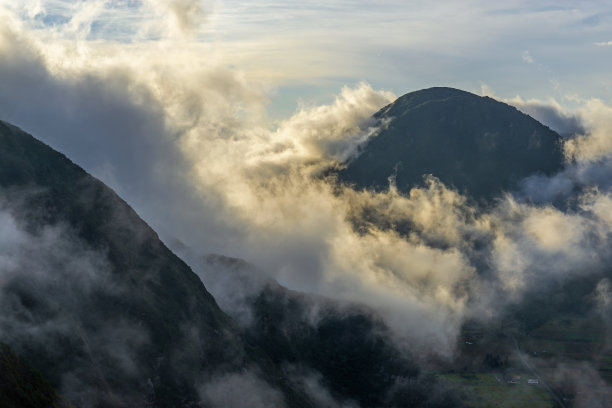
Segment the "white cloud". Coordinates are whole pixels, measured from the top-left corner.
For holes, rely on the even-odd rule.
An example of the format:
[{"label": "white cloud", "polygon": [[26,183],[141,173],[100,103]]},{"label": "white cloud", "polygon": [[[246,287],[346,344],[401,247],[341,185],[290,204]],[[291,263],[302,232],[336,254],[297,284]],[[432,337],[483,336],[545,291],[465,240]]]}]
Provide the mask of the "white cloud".
[{"label": "white cloud", "polygon": [[[460,252],[431,249],[419,242],[406,241],[391,231],[374,231],[365,235],[356,234],[346,216],[346,197],[337,195],[325,181],[311,178],[311,174],[348,157],[375,130],[370,115],[393,99],[392,93],[373,90],[368,84],[343,89],[330,106],[305,107],[271,131],[261,110],[265,100],[257,86],[250,83],[237,71],[208,65],[183,67],[184,59],[158,60],[159,55],[135,48],[132,60],[119,52],[121,44],[84,50],[92,55],[105,51],[105,65],[92,64],[86,58],[73,60],[68,67],[32,33],[18,29],[6,33],[1,44],[6,63],[0,65],[3,75],[14,79],[3,83],[0,93],[1,106],[4,116],[19,123],[36,118],[30,125],[35,134],[63,150],[95,174],[102,175],[160,231],[179,238],[202,252],[217,252],[241,256],[258,264],[263,270],[293,288],[363,301],[394,317],[394,327],[405,327],[405,322],[429,321],[429,327],[417,336],[439,344],[442,351],[452,349],[452,332],[457,329],[467,294],[456,289],[473,274]],[[444,227],[434,221],[440,193],[415,193],[415,207],[430,208],[422,226],[434,232]]]},{"label": "white cloud", "polygon": [[212,13],[210,1],[202,0],[146,0],[145,4],[151,7],[155,15],[162,17],[170,17],[165,20],[167,33],[172,36],[191,36],[195,35],[199,32],[201,27],[207,20],[209,13]]},{"label": "white cloud", "polygon": [[200,396],[205,404],[215,407],[240,408],[245,406],[256,408],[278,407],[283,408],[285,404],[282,394],[263,381],[254,374],[249,372],[238,374],[229,374],[225,376],[216,378],[201,385],[199,390]]},{"label": "white cloud", "polygon": [[609,157],[612,153],[612,107],[601,100],[597,99],[591,99],[584,101],[579,111],[589,132],[571,140],[566,143],[566,151],[569,156],[574,159],[584,161],[591,161]]},{"label": "white cloud", "polygon": [[[208,45],[182,39],[164,31],[177,18],[170,9],[168,19],[140,22],[148,33],[165,33],[157,43],[136,35],[127,42],[92,40],[78,33],[91,32],[92,21],[110,10],[84,7],[73,29],[31,27],[7,11],[0,36],[0,115],[26,128],[108,182],[165,237],[178,237],[194,249],[246,258],[288,287],[367,304],[383,314],[398,336],[448,355],[463,318],[520,293],[544,279],[558,280],[585,265],[595,268],[605,253],[607,228],[593,227],[594,220],[608,223],[601,209],[606,207],[602,195],[576,213],[536,207],[505,198],[497,207],[482,214],[463,197],[432,179],[426,188],[413,189],[406,197],[393,190],[377,193],[337,189],[312,175],[349,156],[377,130],[370,115],[393,99],[393,93],[376,90],[364,83],[342,89],[327,106],[306,106],[272,127],[266,115],[267,87],[250,70],[228,67],[236,60]],[[548,118],[559,129],[576,129],[578,124],[588,126],[590,132],[567,143],[569,155],[582,162],[604,157],[612,150],[608,132],[609,108],[603,101],[589,100],[578,114],[563,109],[560,104],[515,99],[515,105]],[[472,262],[475,256],[485,257],[490,269],[491,281],[480,279]],[[414,227],[404,236],[375,222],[376,216],[392,225],[402,220]],[[299,64],[311,58],[308,46],[283,55],[289,62],[297,52]],[[430,34],[426,20],[411,22],[417,36]],[[397,34],[400,25],[381,22],[381,34]],[[479,11],[467,10],[454,24],[464,25]],[[484,287],[492,289],[476,306],[469,302]],[[176,3],[179,15],[198,5],[189,2]],[[491,245],[476,253],[473,243],[479,240]],[[467,30],[457,41],[483,35]],[[597,233],[596,245],[584,245],[593,232]],[[296,20],[309,13],[307,8],[296,11]],[[182,22],[195,30],[199,20]],[[448,12],[434,6],[443,21]],[[293,23],[305,30],[308,20]],[[284,45],[302,44],[290,37]],[[356,220],[362,222],[364,229],[355,231]],[[362,217],[366,211],[373,215],[374,221]],[[310,68],[303,66],[301,73],[307,76]],[[392,10],[402,5],[395,3],[387,5]],[[260,69],[260,61],[247,68]],[[326,72],[343,69],[343,63]],[[235,52],[245,58],[243,48]]]},{"label": "white cloud", "polygon": [[[545,100],[531,99],[525,100],[519,96],[506,99],[500,98],[496,98],[515,107],[556,131],[563,136],[571,136],[586,133],[584,119],[579,111],[564,108],[556,99],[552,98]],[[490,96],[495,97],[491,91]]]},{"label": "white cloud", "polygon": [[34,19],[38,17],[43,16],[46,14],[46,10],[43,4],[42,0],[38,0],[34,1],[30,1],[25,3],[25,9],[27,13],[27,15],[30,19]]},{"label": "white cloud", "polygon": [[[74,35],[68,28],[72,25],[92,39],[125,42],[149,41],[172,38],[182,41],[197,41],[203,53],[223,51],[224,62],[248,70],[249,75],[273,87],[287,85],[326,95],[347,83],[363,79],[399,92],[427,85],[450,85],[470,88],[480,81],[494,79],[496,87],[506,94],[515,90],[533,97],[533,90],[556,93],[553,87],[542,80],[540,72],[525,72],[515,57],[523,52],[526,43],[530,43],[530,52],[538,54],[538,62],[554,68],[561,92],[594,93],[602,98],[601,75],[605,75],[606,57],[584,49],[583,43],[598,43],[586,23],[592,16],[605,15],[606,8],[604,4],[586,3],[568,8],[561,5],[538,7],[522,0],[510,7],[478,0],[469,4],[455,0],[433,5],[429,2],[367,1],[349,7],[345,1],[295,3],[288,0],[252,3],[243,1],[181,0],[107,1],[96,15],[81,12],[82,19],[72,21],[76,10],[93,9],[98,2],[59,0],[31,0],[24,2],[0,1],[17,12],[31,27],[52,29],[56,35]],[[590,54],[602,63],[581,65],[580,87],[575,85],[577,77],[572,64],[558,64],[558,60],[571,53]],[[519,69],[523,74],[520,83],[508,77],[508,68]],[[491,62],[483,69],[483,59]]]}]

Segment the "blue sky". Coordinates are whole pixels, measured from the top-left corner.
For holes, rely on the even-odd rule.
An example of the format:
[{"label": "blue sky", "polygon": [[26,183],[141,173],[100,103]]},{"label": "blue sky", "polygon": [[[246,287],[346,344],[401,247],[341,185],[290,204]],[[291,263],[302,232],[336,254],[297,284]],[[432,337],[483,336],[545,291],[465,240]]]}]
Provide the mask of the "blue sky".
[{"label": "blue sky", "polygon": [[[376,89],[392,90],[396,95],[431,86],[451,86],[478,92],[484,84],[498,96],[564,100],[571,106],[570,97],[611,99],[612,81],[609,71],[612,66],[612,6],[600,1],[456,1],[274,1],[124,0],[98,1],[36,0],[9,7],[18,12],[26,23],[39,29],[60,28],[69,25],[77,12],[89,7],[87,39],[91,41],[138,42],[160,40],[164,35],[156,21],[174,15],[176,25],[189,33],[182,41],[212,48],[220,63],[244,73],[249,80],[260,82],[270,97],[269,113],[273,117],[285,117],[293,113],[298,103],[315,104],[331,101],[344,85],[354,86],[360,81],[367,81]],[[67,29],[65,36],[76,33]]]},{"label": "blue sky", "polygon": [[524,1],[497,2],[483,1],[320,1],[300,2],[300,7],[291,1],[259,2],[255,7],[239,0],[219,3],[214,29],[218,41],[229,44],[245,66],[265,70],[277,81],[279,102],[291,99],[286,94],[307,98],[323,98],[342,86],[364,80],[379,88],[389,89],[399,95],[414,90],[437,85],[452,86],[474,91],[485,84],[501,96],[510,97],[518,94],[527,98],[563,98],[567,95],[610,99],[612,87],[609,70],[612,65],[612,8],[604,2]]}]

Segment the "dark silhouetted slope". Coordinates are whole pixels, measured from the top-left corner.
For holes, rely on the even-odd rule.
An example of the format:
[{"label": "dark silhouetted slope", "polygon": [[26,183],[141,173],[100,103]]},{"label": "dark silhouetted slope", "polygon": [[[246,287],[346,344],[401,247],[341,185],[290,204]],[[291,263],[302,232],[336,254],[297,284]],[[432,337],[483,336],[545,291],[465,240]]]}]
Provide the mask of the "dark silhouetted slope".
[{"label": "dark silhouetted slope", "polygon": [[140,406],[183,407],[196,406],[200,400],[199,389],[205,384],[228,373],[258,372],[268,383],[285,390],[285,399],[294,406],[304,406],[304,400],[286,387],[275,368],[259,350],[245,346],[231,319],[221,311],[197,275],[159,240],[157,234],[120,198],[110,189],[59,153],[13,126],[0,121],[0,212],[10,214],[22,228],[14,246],[19,249],[0,253],[11,261],[10,269],[1,270],[0,301],[0,339],[8,343],[18,355],[37,369],[67,398],[78,406]]},{"label": "dark silhouetted slope", "polygon": [[4,408],[67,408],[69,407],[40,373],[18,358],[7,345],[0,343],[0,406]]},{"label": "dark silhouetted slope", "polygon": [[[410,351],[400,349],[393,339],[392,333],[381,317],[369,308],[348,302],[341,302],[315,295],[292,291],[267,278],[253,266],[241,260],[215,255],[199,257],[204,282],[216,282],[209,286],[213,293],[218,293],[227,300],[220,303],[230,315],[241,321],[245,338],[251,344],[262,350],[296,382],[318,380],[319,385],[329,392],[337,402],[337,406],[344,406],[340,401],[356,401],[360,407],[426,407],[435,408],[463,406],[457,394],[422,372]],[[223,280],[234,282],[232,294],[228,292]],[[319,402],[315,406],[336,406]],[[249,318],[244,318],[244,310],[249,310]]]},{"label": "dark silhouetted slope", "polygon": [[[271,284],[253,299],[254,324],[247,330],[247,338],[254,344],[267,351],[278,365],[301,367],[321,374],[321,382],[337,399],[355,401],[362,407],[425,407],[438,408],[463,406],[457,394],[452,390],[444,388],[433,379],[422,373],[412,355],[398,350],[386,325],[373,311],[356,305],[342,305],[326,299],[290,291],[280,286]],[[435,387],[436,393],[431,395]]]},{"label": "dark silhouetted slope", "polygon": [[501,192],[515,189],[519,180],[535,173],[550,174],[560,170],[564,162],[558,134],[515,108],[487,97],[482,97],[460,90],[449,88],[431,88],[404,95],[374,115],[383,125],[378,135],[370,139],[357,157],[339,172],[339,179],[361,188],[386,189],[389,185],[389,178],[393,176],[397,187],[400,191],[407,192],[414,186],[423,185],[423,175],[432,174],[446,184],[477,199],[490,198]]}]

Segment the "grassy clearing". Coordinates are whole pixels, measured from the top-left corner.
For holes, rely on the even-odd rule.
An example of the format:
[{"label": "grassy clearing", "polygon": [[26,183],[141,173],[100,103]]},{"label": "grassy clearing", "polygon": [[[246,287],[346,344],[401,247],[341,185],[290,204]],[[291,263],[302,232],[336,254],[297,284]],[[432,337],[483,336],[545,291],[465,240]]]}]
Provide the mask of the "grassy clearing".
[{"label": "grassy clearing", "polygon": [[439,379],[465,392],[467,396],[466,402],[470,407],[479,408],[521,408],[525,407],[538,408],[550,408],[554,407],[554,402],[545,389],[538,385],[527,385],[526,382],[529,377],[527,373],[517,373],[522,379],[521,384],[508,384],[500,373],[459,373],[455,374],[444,374],[439,376]]},{"label": "grassy clearing", "polygon": [[608,350],[608,351],[598,356],[597,360],[597,364],[599,372],[601,378],[608,382],[612,384],[612,352]]},{"label": "grassy clearing", "polygon": [[563,314],[547,322],[520,339],[521,350],[532,357],[545,358],[559,358],[577,361],[589,361],[598,369],[601,377],[608,382],[612,384],[612,355],[604,321],[599,316],[580,316]]},{"label": "grassy clearing", "polygon": [[597,318],[566,315],[562,315],[548,322],[529,333],[532,338],[553,339],[557,341],[577,342],[598,343],[606,342],[605,329],[605,324],[601,319]]}]

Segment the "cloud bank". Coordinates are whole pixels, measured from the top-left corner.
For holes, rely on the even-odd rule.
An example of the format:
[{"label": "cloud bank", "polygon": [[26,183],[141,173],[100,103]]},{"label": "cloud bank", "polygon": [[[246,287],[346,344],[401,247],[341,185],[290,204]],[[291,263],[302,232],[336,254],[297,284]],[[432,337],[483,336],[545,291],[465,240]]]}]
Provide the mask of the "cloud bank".
[{"label": "cloud bank", "polygon": [[[272,123],[266,113],[268,98],[265,84],[224,62],[224,56],[168,29],[173,27],[193,36],[207,12],[198,2],[146,2],[156,14],[168,14],[168,19],[143,19],[124,41],[102,41],[94,35],[99,15],[114,12],[104,3],[79,4],[69,21],[51,27],[36,23],[40,18],[66,6],[64,2],[28,3],[26,21],[14,9],[2,8],[4,24],[0,31],[0,84],[0,115],[60,150],[120,193],[168,242],[177,238],[196,251],[240,257],[256,264],[261,271],[290,288],[368,305],[383,315],[399,339],[443,355],[452,355],[460,325],[467,317],[492,317],[533,289],[578,275],[599,274],[609,262],[611,192],[608,157],[612,147],[608,105],[598,100],[582,101],[578,112],[565,110],[556,104],[518,100],[514,103],[565,134],[575,135],[564,144],[570,165],[560,176],[528,180],[522,197],[502,196],[496,206],[485,211],[432,178],[426,187],[413,189],[408,195],[399,194],[392,186],[385,192],[356,191],[332,184],[323,177],[326,170],[351,157],[378,130],[370,115],[395,98],[391,92],[377,91],[364,82],[342,89],[328,106],[304,106],[288,119]],[[551,196],[571,196],[575,206],[562,208],[551,205]],[[205,389],[202,394],[214,399],[219,395]],[[411,225],[409,232],[398,230],[397,225]],[[225,290],[221,285],[216,297],[223,298]],[[535,192],[550,191],[534,199]]]}]

